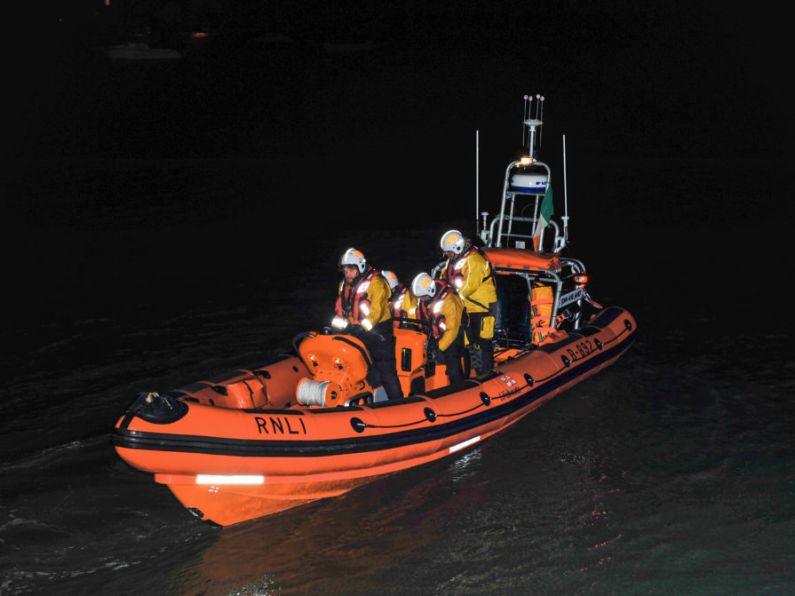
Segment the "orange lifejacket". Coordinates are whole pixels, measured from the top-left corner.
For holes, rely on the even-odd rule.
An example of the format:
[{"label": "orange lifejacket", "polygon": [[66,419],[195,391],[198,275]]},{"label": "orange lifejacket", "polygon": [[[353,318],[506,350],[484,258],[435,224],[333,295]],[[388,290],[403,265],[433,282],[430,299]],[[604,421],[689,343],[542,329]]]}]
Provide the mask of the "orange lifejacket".
[{"label": "orange lifejacket", "polygon": [[407,314],[403,307],[404,301],[407,295],[408,289],[400,284],[398,286],[392,294],[390,302],[391,312],[393,319],[393,328],[396,329],[400,328],[403,323],[400,319],[407,317]]},{"label": "orange lifejacket", "polygon": [[427,308],[425,303],[412,294],[408,288],[402,288],[397,294],[393,294],[391,305],[391,310],[394,321],[393,324],[394,328],[413,329],[424,328],[423,323],[428,323],[430,318],[427,313]]},{"label": "orange lifejacket", "polygon": [[532,341],[534,345],[542,345],[554,330],[552,319],[552,313],[554,301],[554,295],[552,287],[544,285],[534,285],[531,291],[530,298]]},{"label": "orange lifejacket", "polygon": [[437,287],[437,292],[433,299],[423,308],[424,315],[430,323],[431,333],[436,340],[440,339],[446,330],[446,317],[441,313],[440,309],[435,309],[436,304],[442,302],[452,291],[451,287],[443,281],[436,281]]},{"label": "orange lifejacket", "polygon": [[[455,259],[448,259],[447,266],[441,273],[441,279],[454,288],[460,288],[465,280],[462,272],[462,264],[472,252],[476,252],[488,262],[488,258],[483,250],[476,246],[470,245],[464,252]],[[494,276],[490,273],[481,281],[484,283]]]},{"label": "orange lifejacket", "polygon": [[370,304],[367,293],[367,289],[371,281],[376,277],[381,277],[380,272],[371,267],[353,281],[352,285],[344,281],[335,305],[335,310],[336,316],[343,318],[347,320],[351,319],[360,323],[367,315],[362,310],[362,305],[366,304],[369,308]]},{"label": "orange lifejacket", "polygon": [[391,296],[391,309],[393,318],[397,319],[405,315],[405,310],[403,309],[403,305],[408,289],[399,284]]},{"label": "orange lifejacket", "polygon": [[456,269],[455,265],[460,261],[466,257],[466,252],[458,258],[454,260],[452,259],[448,260],[447,267],[442,272],[440,279],[444,280],[449,285],[456,288],[456,282],[458,282],[458,286],[460,287],[464,280],[460,267]]}]

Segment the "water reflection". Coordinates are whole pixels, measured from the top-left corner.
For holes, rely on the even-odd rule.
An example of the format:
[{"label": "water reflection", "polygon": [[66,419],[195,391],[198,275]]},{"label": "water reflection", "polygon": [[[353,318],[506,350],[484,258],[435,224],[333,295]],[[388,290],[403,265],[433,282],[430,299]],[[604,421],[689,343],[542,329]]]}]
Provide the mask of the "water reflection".
[{"label": "water reflection", "polygon": [[449,469],[452,475],[451,479],[455,482],[460,482],[477,473],[480,467],[482,451],[478,449],[465,453],[465,454],[452,462]]},{"label": "water reflection", "polygon": [[410,568],[412,560],[418,563],[433,546],[443,541],[451,522],[481,505],[484,497],[484,484],[475,472],[481,459],[480,449],[461,454],[451,462],[437,462],[375,482],[341,497],[311,504],[284,514],[221,531],[217,539],[203,553],[192,575],[186,578],[182,593],[194,593],[199,590],[209,593],[271,593],[278,591],[327,589],[334,585],[344,586],[345,591],[367,591],[371,576],[397,566]]}]

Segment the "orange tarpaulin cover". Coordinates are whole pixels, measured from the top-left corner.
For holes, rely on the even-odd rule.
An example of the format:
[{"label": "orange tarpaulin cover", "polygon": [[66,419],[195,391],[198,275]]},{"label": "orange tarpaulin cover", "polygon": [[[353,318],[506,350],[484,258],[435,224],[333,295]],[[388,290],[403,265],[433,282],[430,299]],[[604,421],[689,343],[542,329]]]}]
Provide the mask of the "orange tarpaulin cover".
[{"label": "orange tarpaulin cover", "polygon": [[506,268],[536,270],[542,269],[549,270],[558,270],[560,266],[557,255],[550,253],[540,253],[521,249],[507,248],[491,248],[483,250],[494,268]]}]

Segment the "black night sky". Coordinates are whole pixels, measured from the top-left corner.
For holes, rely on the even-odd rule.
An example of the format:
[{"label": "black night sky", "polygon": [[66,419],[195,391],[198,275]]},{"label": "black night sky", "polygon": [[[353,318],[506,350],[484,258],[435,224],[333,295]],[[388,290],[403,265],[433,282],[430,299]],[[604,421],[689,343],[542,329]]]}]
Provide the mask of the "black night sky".
[{"label": "black night sky", "polygon": [[[58,308],[64,297],[110,303],[139,285],[179,285],[192,280],[198,259],[215,269],[260,267],[276,248],[346,231],[444,226],[451,220],[471,221],[474,210],[474,129],[481,129],[481,190],[483,203],[497,200],[504,166],[519,148],[522,94],[543,93],[547,99],[544,156],[560,170],[560,133],[568,134],[569,184],[580,223],[596,215],[639,218],[638,223],[689,221],[714,234],[716,217],[740,222],[760,207],[720,195],[734,184],[752,187],[776,174],[792,151],[783,22],[768,10],[686,3],[484,3],[356,2],[337,9],[284,1],[273,4],[205,2],[78,2],[28,6],[17,27],[7,34],[2,176],[7,270],[18,283],[10,299],[29,316]],[[672,191],[665,205],[645,200],[643,184],[631,171],[659,161],[669,162]],[[110,60],[108,47],[143,39],[150,45],[182,52],[181,60]],[[786,209],[789,203],[776,188],[768,193],[772,212]],[[706,187],[681,204],[677,192],[694,184]],[[287,231],[294,240],[272,242],[279,231]]]},{"label": "black night sky", "polygon": [[[691,221],[703,232],[715,235],[718,219],[742,224],[748,215],[780,217],[790,204],[772,181],[792,153],[783,21],[767,9],[696,3],[582,3],[354,2],[337,9],[285,1],[274,3],[172,2],[121,2],[31,5],[7,37],[2,176],[7,267],[20,284],[10,298],[29,315],[71,296],[100,302],[116,300],[137,285],[179,285],[194,278],[199,260],[213,269],[258,267],[292,244],[303,256],[312,252],[310,238],[329,238],[344,231],[444,227],[449,221],[471,221],[474,210],[474,129],[481,129],[481,207],[494,210],[504,165],[519,149],[522,94],[543,93],[547,99],[544,157],[560,170],[560,133],[568,134],[569,182],[580,239],[597,231],[582,224],[597,216],[630,218],[631,224]],[[109,47],[144,39],[149,45],[181,52],[181,60],[110,60]],[[666,162],[671,192],[663,205],[643,190],[651,176],[631,171]],[[735,185],[752,188],[772,185],[766,207],[723,192]],[[704,187],[683,200],[681,190]],[[280,231],[291,237],[273,244]]]},{"label": "black night sky", "polygon": [[[480,130],[480,210],[496,211],[505,164],[520,150],[523,94],[545,94],[543,157],[561,176],[561,133],[567,136],[572,252],[598,265],[597,289],[620,302],[618,253],[634,267],[704,280],[703,266],[681,269],[680,262],[697,262],[705,247],[723,246],[759,266],[749,254],[786,254],[778,224],[790,220],[792,128],[783,21],[768,9],[696,3],[487,3],[355,2],[336,9],[285,1],[274,4],[164,1],[103,3],[88,1],[28,6],[7,38],[2,146],[3,252],[8,287],[5,324],[20,346],[11,365],[48,338],[42,330],[87,317],[123,317],[139,307],[177,311],[231,298],[262,309],[279,291],[273,284],[287,273],[303,278],[318,267],[317,287],[334,287],[338,254],[352,243],[370,251],[371,260],[406,277],[436,261],[438,234],[454,225],[472,232],[475,188],[474,131]],[[119,59],[132,42],[179,59]],[[732,258],[710,259],[716,276],[729,276],[747,264]],[[555,184],[558,215],[563,187]],[[371,243],[392,234],[397,242]]]}]

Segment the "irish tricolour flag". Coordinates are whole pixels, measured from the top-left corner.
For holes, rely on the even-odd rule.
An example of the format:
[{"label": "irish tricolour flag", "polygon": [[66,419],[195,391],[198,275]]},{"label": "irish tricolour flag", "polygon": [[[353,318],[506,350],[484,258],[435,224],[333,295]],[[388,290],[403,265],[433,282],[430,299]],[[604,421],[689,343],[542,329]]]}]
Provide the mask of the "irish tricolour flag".
[{"label": "irish tricolour flag", "polygon": [[551,183],[549,183],[546,188],[542,202],[539,215],[533,237],[534,250],[538,251],[540,244],[542,232],[552,219],[554,209],[553,204],[553,197]]}]

